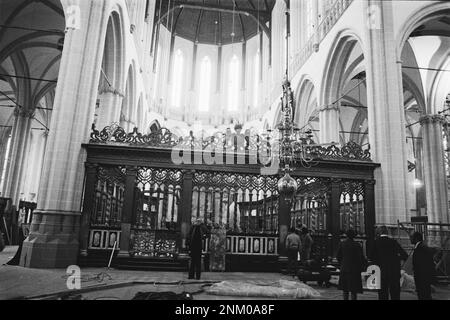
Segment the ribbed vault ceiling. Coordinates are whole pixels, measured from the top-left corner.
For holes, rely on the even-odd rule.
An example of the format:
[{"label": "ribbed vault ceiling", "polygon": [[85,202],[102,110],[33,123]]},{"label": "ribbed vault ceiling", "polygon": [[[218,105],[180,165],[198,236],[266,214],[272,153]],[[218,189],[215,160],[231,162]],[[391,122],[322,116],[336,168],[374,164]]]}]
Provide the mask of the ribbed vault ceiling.
[{"label": "ribbed vault ceiling", "polygon": [[[14,101],[26,109],[32,110],[39,106],[46,105],[42,98],[52,98],[57,80],[64,36],[65,20],[60,0],[1,0],[0,5],[0,90],[8,96],[0,95],[0,125],[10,124],[11,115],[15,105]],[[36,117],[43,121],[48,116],[44,109],[36,110]]]}]

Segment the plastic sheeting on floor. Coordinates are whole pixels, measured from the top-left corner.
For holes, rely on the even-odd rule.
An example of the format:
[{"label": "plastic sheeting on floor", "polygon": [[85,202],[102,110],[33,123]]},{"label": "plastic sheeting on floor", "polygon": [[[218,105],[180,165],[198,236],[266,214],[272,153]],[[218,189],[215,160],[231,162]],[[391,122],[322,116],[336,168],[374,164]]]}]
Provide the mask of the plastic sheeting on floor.
[{"label": "plastic sheeting on floor", "polygon": [[320,298],[320,293],[308,285],[295,281],[280,280],[275,282],[253,281],[224,281],[213,285],[205,290],[208,294],[223,296],[231,296],[260,297],[282,299],[311,299]]}]

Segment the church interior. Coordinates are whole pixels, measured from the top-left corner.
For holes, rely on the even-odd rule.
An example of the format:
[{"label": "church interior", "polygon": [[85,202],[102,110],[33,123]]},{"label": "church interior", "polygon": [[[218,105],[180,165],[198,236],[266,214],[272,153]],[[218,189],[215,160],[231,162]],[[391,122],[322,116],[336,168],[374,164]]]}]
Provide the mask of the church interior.
[{"label": "church interior", "polygon": [[[187,271],[189,229],[199,218],[216,237],[202,240],[205,270],[235,272],[276,272],[286,267],[286,237],[291,227],[306,227],[314,238],[313,257],[333,263],[342,232],[352,228],[368,257],[379,225],[387,226],[392,237],[409,249],[409,231],[422,229],[430,245],[443,251],[442,266],[450,266],[450,208],[450,3],[446,1],[315,0],[39,0],[0,0],[0,230],[7,245],[21,245],[15,262],[25,268],[65,268],[71,265],[96,267],[108,264],[120,269]],[[446,267],[440,267],[440,277],[450,279]]]}]

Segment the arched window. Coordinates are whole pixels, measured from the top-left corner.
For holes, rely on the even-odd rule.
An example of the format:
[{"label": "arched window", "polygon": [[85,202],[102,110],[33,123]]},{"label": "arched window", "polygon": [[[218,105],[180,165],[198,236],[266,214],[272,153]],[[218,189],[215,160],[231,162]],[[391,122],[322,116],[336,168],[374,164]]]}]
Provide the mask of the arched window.
[{"label": "arched window", "polygon": [[238,56],[234,55],[231,60],[229,67],[228,80],[228,111],[237,111],[238,107],[239,87],[239,76],[240,74],[239,70],[240,66]]},{"label": "arched window", "polygon": [[184,59],[183,54],[181,50],[177,50],[175,56],[172,79],[173,81],[172,101],[172,105],[177,108],[179,108],[181,104],[182,89],[184,73]]},{"label": "arched window", "polygon": [[257,107],[259,102],[259,97],[260,77],[260,62],[261,58],[260,51],[258,50],[255,56],[254,63],[254,75],[255,77],[254,82],[253,103],[254,107]]},{"label": "arched window", "polygon": [[201,65],[200,76],[199,106],[199,110],[205,112],[209,110],[210,99],[211,93],[211,61],[209,57],[205,56],[202,61]]}]

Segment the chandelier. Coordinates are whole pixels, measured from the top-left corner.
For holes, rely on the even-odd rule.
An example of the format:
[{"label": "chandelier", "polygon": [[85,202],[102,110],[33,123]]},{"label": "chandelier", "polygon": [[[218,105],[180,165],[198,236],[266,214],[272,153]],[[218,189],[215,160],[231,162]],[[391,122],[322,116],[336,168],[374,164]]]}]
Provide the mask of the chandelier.
[{"label": "chandelier", "polygon": [[294,96],[289,79],[289,50],[290,28],[290,1],[286,0],[286,7],[286,72],[285,79],[282,86],[283,90],[283,95],[281,99],[282,107],[281,111],[283,115],[281,123],[277,127],[279,134],[278,140],[280,164],[284,166],[284,176],[278,181],[278,190],[280,194],[287,202],[291,202],[298,189],[298,185],[295,179],[291,177],[290,173],[294,164],[299,164],[304,167],[310,167],[316,163],[313,149],[314,143],[312,139],[313,135],[311,130],[304,130],[297,127],[294,122],[295,101]]}]

